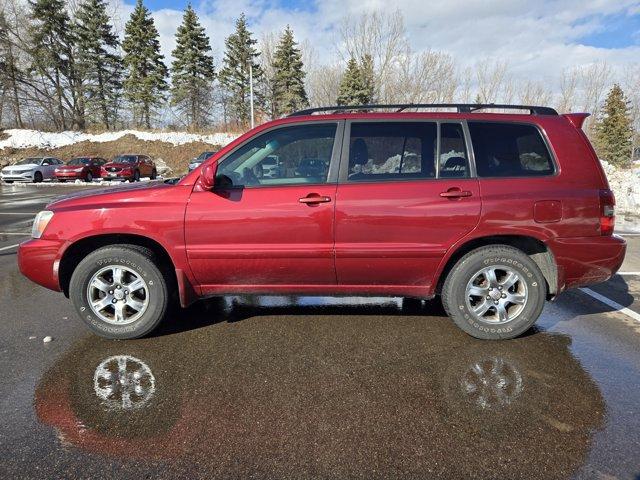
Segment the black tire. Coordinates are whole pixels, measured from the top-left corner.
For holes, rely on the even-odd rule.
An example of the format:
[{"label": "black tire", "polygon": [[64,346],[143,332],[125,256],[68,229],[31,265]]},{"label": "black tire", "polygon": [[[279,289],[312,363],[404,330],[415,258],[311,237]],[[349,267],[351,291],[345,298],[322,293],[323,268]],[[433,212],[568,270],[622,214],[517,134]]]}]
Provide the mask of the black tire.
[{"label": "black tire", "polygon": [[38,171],[34,173],[33,182],[36,183],[41,183],[43,180],[43,176],[41,172]]},{"label": "black tire", "polygon": [[66,183],[66,179],[58,179],[58,182],[61,183]]},{"label": "black tire", "polygon": [[15,182],[12,180],[5,180],[4,182],[8,184],[12,184]]},{"label": "black tire", "polygon": [[[546,282],[540,270],[533,260],[520,250],[506,245],[493,245],[479,248],[468,253],[457,262],[447,276],[442,289],[442,301],[446,312],[458,327],[475,338],[493,340],[514,338],[525,332],[536,322],[542,311],[546,297]],[[495,266],[499,272],[501,266],[507,268],[516,273],[524,285],[518,287],[526,290],[525,302],[522,307],[514,306],[521,310],[511,319],[498,324],[488,321],[473,313],[467,300],[467,285],[481,269]],[[498,310],[490,310],[497,315]],[[488,304],[494,300],[488,299]],[[507,307],[512,309],[514,305]]]},{"label": "black tire", "polygon": [[92,172],[88,172],[85,178],[85,182],[90,183],[93,181],[93,177],[91,173]]},{"label": "black tire", "polygon": [[135,182],[139,182],[140,180],[140,172],[136,170],[133,175],[133,176],[130,180],[131,183]]},{"label": "black tire", "polygon": [[[100,336],[111,339],[130,339],[142,337],[154,330],[166,315],[170,301],[168,285],[168,275],[163,275],[162,271],[158,268],[154,253],[149,249],[134,245],[117,245],[98,249],[83,259],[75,269],[71,278],[69,294],[79,315],[88,327],[95,333]],[[142,315],[132,322],[124,325],[118,325],[101,319],[94,311],[89,304],[87,292],[89,282],[95,273],[110,265],[121,265],[132,271],[146,282],[148,290],[148,297],[149,303]]]},{"label": "black tire", "polygon": [[154,169],[151,174],[150,178],[151,180],[155,180],[157,177],[157,171]]}]

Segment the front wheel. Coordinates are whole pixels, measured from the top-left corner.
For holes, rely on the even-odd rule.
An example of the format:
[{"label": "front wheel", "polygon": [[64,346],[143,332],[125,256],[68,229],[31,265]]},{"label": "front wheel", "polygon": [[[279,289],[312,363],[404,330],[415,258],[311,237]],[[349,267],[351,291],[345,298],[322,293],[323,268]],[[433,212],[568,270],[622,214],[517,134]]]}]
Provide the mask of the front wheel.
[{"label": "front wheel", "polygon": [[139,171],[136,170],[134,173],[133,177],[131,177],[130,182],[139,182],[140,180],[140,175]]},{"label": "front wheel", "polygon": [[86,175],[85,180],[85,182],[90,183],[93,181],[93,176],[89,171]]},{"label": "front wheel", "polygon": [[33,180],[34,183],[39,183],[43,182],[43,175],[40,171],[34,173]]},{"label": "front wheel", "polygon": [[128,339],[141,337],[154,330],[166,314],[169,302],[167,281],[155,262],[155,256],[151,250],[133,245],[117,245],[98,249],[83,259],[76,268],[72,276],[69,289],[70,296],[79,314],[88,327],[96,334],[109,339]]},{"label": "front wheel", "polygon": [[442,300],[446,311],[456,325],[473,337],[483,339],[506,339],[516,337],[528,330],[536,321],[542,312],[546,296],[546,282],[539,268],[524,252],[506,245],[498,245],[477,248],[460,259],[452,269],[445,280],[442,291]]},{"label": "front wheel", "polygon": [[151,174],[150,178],[151,180],[155,180],[157,177],[157,171],[154,169]]}]

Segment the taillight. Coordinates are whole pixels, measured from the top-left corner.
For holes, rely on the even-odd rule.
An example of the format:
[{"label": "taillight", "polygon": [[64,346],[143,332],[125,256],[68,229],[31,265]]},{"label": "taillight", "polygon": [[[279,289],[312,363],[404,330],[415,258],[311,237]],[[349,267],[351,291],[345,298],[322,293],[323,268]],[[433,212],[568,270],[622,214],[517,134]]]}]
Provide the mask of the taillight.
[{"label": "taillight", "polygon": [[608,236],[613,234],[615,223],[615,197],[613,192],[607,188],[599,191],[600,203],[600,231],[602,236]]}]

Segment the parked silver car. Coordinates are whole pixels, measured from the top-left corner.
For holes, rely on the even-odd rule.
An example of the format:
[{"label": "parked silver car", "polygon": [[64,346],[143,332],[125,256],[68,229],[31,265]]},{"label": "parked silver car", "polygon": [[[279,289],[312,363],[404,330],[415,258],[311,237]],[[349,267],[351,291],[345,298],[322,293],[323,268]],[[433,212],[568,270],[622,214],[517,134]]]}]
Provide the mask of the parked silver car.
[{"label": "parked silver car", "polygon": [[188,171],[190,172],[201,165],[201,164],[211,156],[217,152],[218,151],[208,151],[202,153],[197,157],[191,160],[188,166]]},{"label": "parked silver car", "polygon": [[55,169],[64,163],[60,160],[52,157],[30,157],[22,160],[13,165],[7,166],[0,171],[0,178],[7,183],[13,183],[14,181],[29,182],[41,182],[46,179],[55,179]]}]

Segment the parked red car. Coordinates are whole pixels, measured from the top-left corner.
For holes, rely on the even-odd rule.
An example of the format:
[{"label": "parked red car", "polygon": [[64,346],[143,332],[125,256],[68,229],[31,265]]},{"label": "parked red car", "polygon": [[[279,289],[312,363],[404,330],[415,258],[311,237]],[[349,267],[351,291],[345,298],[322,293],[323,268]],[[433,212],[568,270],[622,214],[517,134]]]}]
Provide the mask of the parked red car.
[{"label": "parked red car", "polygon": [[[95,333],[112,338],[132,338],[147,334],[162,320],[175,293],[184,307],[201,297],[234,293],[322,295],[389,295],[428,299],[440,294],[446,310],[455,323],[472,336],[489,339],[512,338],[526,331],[538,318],[545,302],[567,289],[605,281],[620,268],[627,243],[614,233],[614,198],[598,158],[580,127],[588,114],[559,115],[551,108],[509,106],[529,113],[481,113],[479,105],[453,105],[457,112],[348,112],[332,106],[330,114],[317,115],[325,109],[308,110],[258,127],[231,143],[177,183],[90,194],[54,202],[36,217],[32,239],[19,246],[20,271],[37,283],[70,296],[80,316]],[[275,155],[279,160],[278,174],[265,176],[261,163]],[[299,168],[313,159],[314,169]],[[392,108],[418,108],[411,105]]]},{"label": "parked red car", "polygon": [[157,172],[155,164],[148,156],[144,155],[130,154],[115,156],[110,162],[102,166],[101,173],[103,178],[111,180],[127,180],[131,182],[135,182],[139,181],[141,177],[149,177],[154,180],[157,176]]},{"label": "parked red car", "polygon": [[57,167],[54,172],[56,179],[60,182],[65,182],[68,180],[73,180],[80,179],[86,182],[90,182],[95,178],[101,178],[101,168],[107,161],[99,157],[77,157],[72,159],[64,165]]}]

